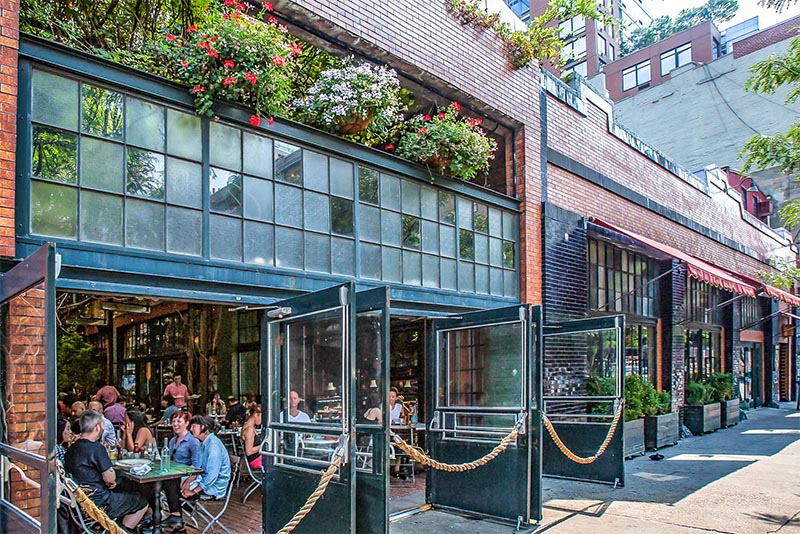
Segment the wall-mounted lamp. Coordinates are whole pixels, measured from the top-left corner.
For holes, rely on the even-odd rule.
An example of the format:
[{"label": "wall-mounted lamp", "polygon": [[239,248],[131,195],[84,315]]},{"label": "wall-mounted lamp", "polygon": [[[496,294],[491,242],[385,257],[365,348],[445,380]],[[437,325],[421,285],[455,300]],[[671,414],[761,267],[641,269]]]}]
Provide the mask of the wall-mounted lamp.
[{"label": "wall-mounted lamp", "polygon": [[277,307],[266,312],[268,318],[273,319],[279,319],[287,316],[292,314],[292,307]]},{"label": "wall-mounted lamp", "polygon": [[128,313],[137,313],[150,314],[150,307],[145,305],[130,304],[114,302],[103,302],[100,307],[104,310]]}]

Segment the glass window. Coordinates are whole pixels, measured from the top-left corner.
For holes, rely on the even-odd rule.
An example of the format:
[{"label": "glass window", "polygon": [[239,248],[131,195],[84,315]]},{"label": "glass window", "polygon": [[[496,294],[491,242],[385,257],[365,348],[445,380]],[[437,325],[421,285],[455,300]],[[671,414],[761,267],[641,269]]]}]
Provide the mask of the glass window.
[{"label": "glass window", "polygon": [[265,178],[273,178],[272,172],[273,154],[272,140],[268,138],[247,132],[243,132],[242,142],[243,146],[242,152],[243,156],[243,173],[249,174]]},{"label": "glass window", "polygon": [[109,244],[122,245],[123,214],[122,197],[118,196],[85,190],[80,193],[80,218],[81,222],[80,229],[80,240]]},{"label": "glass window", "polygon": [[241,261],[243,249],[242,240],[242,221],[237,218],[211,214],[209,221],[209,233],[210,253],[212,258],[237,261]]},{"label": "glass window", "polygon": [[626,338],[625,349],[625,359],[626,375],[639,375],[646,381],[655,386],[657,383],[657,362],[656,358],[658,341],[655,334],[655,327],[642,325],[627,325],[625,333]]},{"label": "glass window", "polygon": [[165,196],[165,163],[163,154],[132,148],[127,148],[127,194],[159,200],[163,200]]},{"label": "glass window", "polygon": [[171,203],[196,208],[202,207],[202,166],[199,164],[175,158],[169,157],[166,160],[166,168],[167,178],[166,183],[167,201]]},{"label": "glass window", "polygon": [[118,93],[84,83],[82,87],[82,131],[91,134],[116,140],[122,140],[123,134],[123,95]]},{"label": "glass window", "polygon": [[167,251],[181,254],[202,255],[202,212],[195,210],[169,206],[167,208]]},{"label": "glass window", "polygon": [[607,44],[605,38],[601,36],[603,35],[597,34],[596,39],[596,45],[597,53],[601,55],[606,55],[606,50]]},{"label": "glass window", "polygon": [[167,109],[167,151],[169,154],[196,161],[200,161],[202,157],[202,151],[201,118],[192,114],[171,109]]},{"label": "glass window", "polygon": [[274,226],[245,220],[244,223],[244,261],[248,263],[267,265],[273,265],[274,231]]},{"label": "glass window", "polygon": [[79,95],[78,82],[67,78],[36,69],[32,76],[32,120],[38,122],[67,129],[76,132],[78,128],[79,102]]},{"label": "glass window", "polygon": [[67,238],[76,238],[77,228],[77,189],[52,183],[33,181],[31,185],[31,232],[38,235]]},{"label": "glass window", "polygon": [[269,180],[264,180],[248,176],[244,176],[244,217],[264,221],[273,221],[273,182]]},{"label": "glass window", "polygon": [[542,383],[544,396],[555,396],[570,397],[587,395],[608,397],[617,395],[618,378],[617,357],[617,333],[615,329],[552,335],[544,339],[543,364],[545,372]]},{"label": "glass window", "polygon": [[379,175],[376,170],[360,166],[359,167],[359,199],[363,202],[375,204],[379,204]]},{"label": "glass window", "polygon": [[353,165],[352,163],[331,157],[329,158],[330,172],[330,182],[331,194],[350,199],[352,200],[354,196],[353,191]]},{"label": "glass window", "polygon": [[657,274],[657,262],[639,254],[621,249],[609,243],[591,238],[588,243],[589,287],[589,307],[593,310],[619,312],[653,318],[658,316],[658,284],[655,280]]},{"label": "glass window", "polygon": [[584,31],[585,27],[585,17],[579,16],[575,16],[568,20],[561,22],[559,26],[560,39],[566,39],[573,35],[576,35]]},{"label": "glass window", "polygon": [[586,46],[586,37],[582,36],[566,44],[562,48],[562,59],[567,62],[583,58],[586,54],[587,51]]},{"label": "glass window", "polygon": [[32,159],[31,172],[33,176],[66,183],[76,184],[78,179],[77,162],[77,135],[69,132],[43,126],[33,126],[33,132]]},{"label": "glass window", "polygon": [[241,215],[242,211],[242,175],[238,173],[212,167],[210,170],[209,188],[210,192],[210,207],[212,211],[216,211],[233,215]]},{"label": "glass window", "polygon": [[322,154],[317,153],[306,149],[303,153],[303,181],[306,188],[326,193],[328,192],[328,158]]},{"label": "glass window", "polygon": [[402,241],[403,247],[407,248],[420,249],[421,240],[420,231],[420,219],[409,215],[402,215]]},{"label": "glass window", "polygon": [[303,178],[302,172],[303,168],[302,163],[302,151],[299,147],[280,141],[274,141],[275,168],[275,175],[276,179],[297,184],[302,184]]},{"label": "glass window", "polygon": [[94,188],[111,192],[122,193],[123,189],[124,159],[124,150],[122,145],[88,137],[81,138],[80,179],[81,186]]},{"label": "glass window", "polygon": [[125,114],[126,134],[126,143],[157,151],[163,152],[165,147],[166,128],[165,119],[165,107],[131,97],[126,97],[126,110]]},{"label": "glass window", "polygon": [[231,126],[211,120],[209,128],[209,156],[210,164],[232,170],[238,171],[242,169],[241,146],[241,131]]},{"label": "glass window", "polygon": [[162,251],[165,247],[165,217],[163,204],[133,199],[128,199],[126,203],[126,211],[125,215],[126,221],[125,233],[126,237],[126,246],[151,250]]},{"label": "glass window", "polygon": [[626,91],[635,87],[649,83],[651,79],[650,68],[650,59],[642,62],[623,70],[623,91]]},{"label": "glass window", "polygon": [[334,197],[331,200],[331,228],[333,233],[348,236],[353,236],[354,232],[354,214],[353,210],[354,204],[352,201]]},{"label": "glass window", "polygon": [[455,199],[454,194],[443,191],[439,191],[439,218],[442,223],[455,224]]},{"label": "glass window", "polygon": [[691,43],[687,43],[674,49],[668,51],[661,54],[660,59],[661,63],[661,75],[664,76],[668,74],[675,69],[691,62]]}]

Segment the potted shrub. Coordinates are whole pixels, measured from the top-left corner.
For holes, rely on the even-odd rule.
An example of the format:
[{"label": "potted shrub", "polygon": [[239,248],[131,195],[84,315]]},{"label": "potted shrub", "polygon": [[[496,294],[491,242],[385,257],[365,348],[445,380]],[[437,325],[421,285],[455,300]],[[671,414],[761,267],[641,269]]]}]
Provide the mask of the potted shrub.
[{"label": "potted shrub", "polygon": [[643,410],[645,415],[644,422],[645,444],[646,449],[656,449],[677,443],[679,436],[679,418],[677,413],[671,411],[671,397],[669,392],[663,391],[659,392],[651,385],[647,383],[647,391],[644,397]]},{"label": "potted shrub", "polygon": [[710,400],[710,388],[700,381],[691,380],[687,383],[685,391],[684,422],[685,424],[693,434],[701,434],[717,430],[720,426],[720,404]]},{"label": "potted shrub", "polygon": [[623,451],[623,455],[626,459],[632,456],[644,454],[645,448],[644,422],[643,415],[643,398],[645,394],[647,385],[639,375],[629,375],[625,377],[625,406],[624,410]]},{"label": "potted shrub", "polygon": [[739,400],[733,398],[733,375],[730,373],[713,373],[707,379],[707,383],[712,389],[712,400],[720,403],[721,419],[721,426],[724,428],[738,424],[739,420]]},{"label": "potted shrub", "polygon": [[[407,122],[397,141],[396,155],[424,165],[438,172],[467,180],[475,179],[478,174],[488,172],[490,162],[493,158],[497,143],[486,135],[481,127],[482,120],[459,116],[460,106],[457,102],[452,102],[448,107],[440,108],[436,116],[426,115],[417,115]],[[386,149],[394,148],[391,144]]]},{"label": "potted shrub", "polygon": [[315,83],[309,88],[305,96],[294,101],[293,105],[295,118],[300,121],[332,133],[342,135],[369,145],[384,141],[392,128],[402,120],[403,105],[400,85],[395,71],[391,68],[375,66],[366,63],[354,64],[347,59],[341,67],[328,69],[321,72]]}]

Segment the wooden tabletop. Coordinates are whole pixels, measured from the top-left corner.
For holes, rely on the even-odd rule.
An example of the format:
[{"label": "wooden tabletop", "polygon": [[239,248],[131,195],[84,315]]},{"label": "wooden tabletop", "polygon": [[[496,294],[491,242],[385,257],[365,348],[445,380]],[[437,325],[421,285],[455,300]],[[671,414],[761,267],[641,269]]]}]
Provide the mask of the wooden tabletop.
[{"label": "wooden tabletop", "polygon": [[204,470],[188,465],[172,462],[169,469],[165,471],[160,471],[160,466],[156,463],[150,461],[151,471],[143,475],[136,475],[131,473],[130,469],[124,469],[115,464],[114,467],[119,472],[122,477],[136,482],[140,484],[152,483],[152,482],[168,480],[204,473]]}]

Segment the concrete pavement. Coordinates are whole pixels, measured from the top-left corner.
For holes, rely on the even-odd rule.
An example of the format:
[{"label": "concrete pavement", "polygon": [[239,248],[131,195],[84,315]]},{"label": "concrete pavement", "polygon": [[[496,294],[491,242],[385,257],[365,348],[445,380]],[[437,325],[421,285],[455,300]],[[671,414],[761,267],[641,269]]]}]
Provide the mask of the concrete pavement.
[{"label": "concrete pavement", "polygon": [[[800,412],[794,411],[794,403],[783,403],[780,409],[761,408],[747,412],[749,419],[734,427],[703,436],[684,439],[676,446],[658,451],[666,457],[660,461],[649,460],[649,454],[626,462],[627,485],[623,488],[544,478],[543,485],[544,518],[536,528],[528,528],[526,532],[616,534],[627,532],[666,534],[670,533],[711,532],[738,534],[800,534]],[[422,532],[470,532],[485,534],[514,532],[514,527],[507,524],[465,517],[433,510],[392,524],[391,534],[418,534]]]}]

